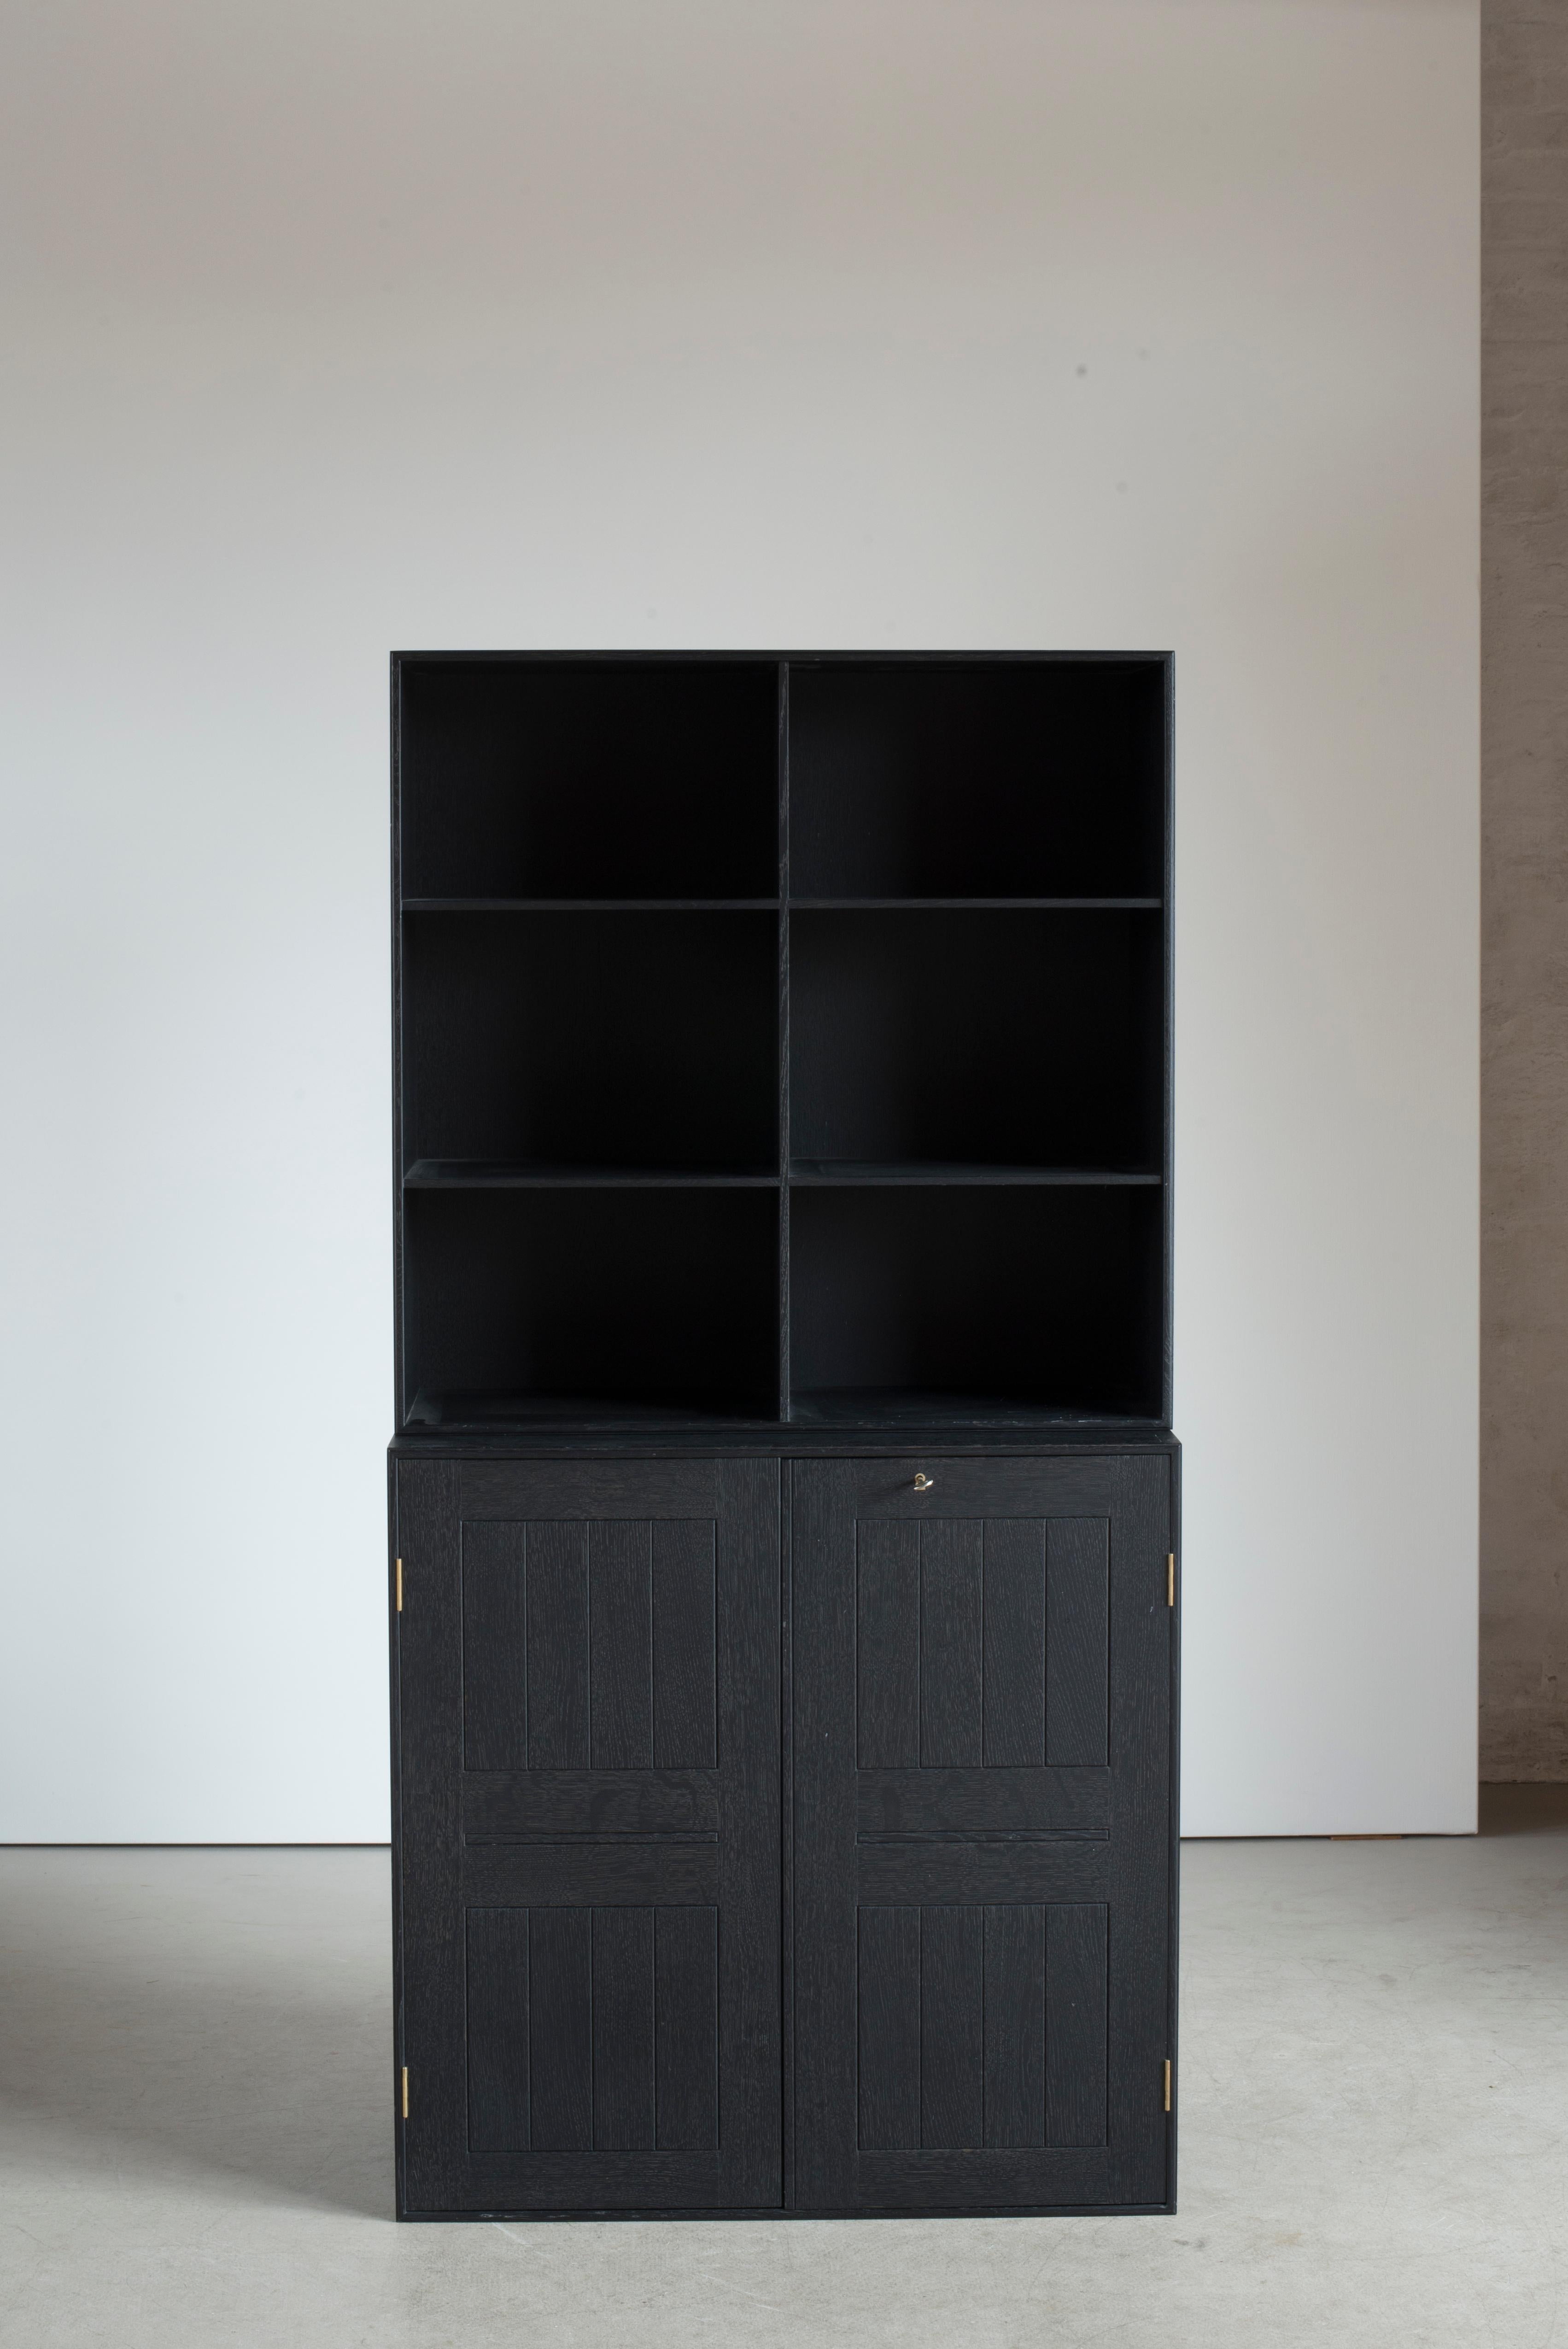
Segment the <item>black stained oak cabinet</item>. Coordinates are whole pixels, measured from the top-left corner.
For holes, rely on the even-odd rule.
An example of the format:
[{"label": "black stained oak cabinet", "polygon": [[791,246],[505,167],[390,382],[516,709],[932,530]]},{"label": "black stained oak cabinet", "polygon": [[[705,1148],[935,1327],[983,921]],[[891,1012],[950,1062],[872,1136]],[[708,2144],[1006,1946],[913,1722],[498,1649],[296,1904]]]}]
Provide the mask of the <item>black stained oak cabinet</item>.
[{"label": "black stained oak cabinet", "polygon": [[1171,664],[1167,655],[400,655],[392,666],[397,1417],[389,1465],[398,2210],[404,2218],[1099,2212],[1174,2209],[1179,1449],[1170,1431]]}]

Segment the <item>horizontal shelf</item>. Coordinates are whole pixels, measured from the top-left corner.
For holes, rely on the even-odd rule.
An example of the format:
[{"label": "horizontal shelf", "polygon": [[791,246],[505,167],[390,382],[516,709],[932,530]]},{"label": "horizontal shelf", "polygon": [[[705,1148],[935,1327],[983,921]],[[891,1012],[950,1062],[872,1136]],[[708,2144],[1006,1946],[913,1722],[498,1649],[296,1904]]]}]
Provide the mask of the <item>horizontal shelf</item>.
[{"label": "horizontal shelf", "polygon": [[533,913],[564,913],[777,911],[780,902],[776,896],[757,898],[670,897],[642,898],[616,897],[601,898],[466,896],[404,896],[400,903],[402,913],[521,912]]},{"label": "horizontal shelf", "polygon": [[1164,1178],[1158,1171],[976,1164],[940,1162],[878,1163],[802,1159],[791,1164],[790,1183],[796,1187],[885,1186],[1073,1186],[1076,1187],[1134,1186],[1159,1187]]},{"label": "horizontal shelf", "polygon": [[[763,1167],[719,1169],[682,1166],[584,1165],[458,1158],[421,1158],[411,1164],[403,1177],[405,1188],[425,1190],[501,1189],[776,1188],[780,1178],[774,1170]],[[793,1187],[1159,1187],[1164,1178],[1158,1171],[971,1164],[961,1163],[878,1163],[802,1160],[792,1164],[788,1179]]]},{"label": "horizontal shelf", "polygon": [[[402,913],[562,913],[777,911],[781,902],[777,897],[733,898],[695,897],[628,898],[464,896],[405,896],[400,901]],[[788,901],[789,911],[1160,911],[1164,900],[1157,896],[1086,896],[950,897],[895,895],[868,897],[792,897]]]},{"label": "horizontal shelf", "polygon": [[1150,1428],[1162,1423],[1144,1417],[1078,1409],[1066,1402],[1047,1404],[1008,1397],[932,1392],[918,1389],[867,1389],[798,1392],[792,1400],[792,1418],[796,1424],[824,1426],[909,1426],[932,1431],[970,1427],[1082,1425],[1085,1427]]},{"label": "horizontal shelf", "polygon": [[566,1428],[610,1432],[778,1424],[768,1408],[737,1402],[732,1409],[709,1398],[693,1400],[690,1406],[488,1390],[420,1391],[407,1416],[410,1428]]},{"label": "horizontal shelf", "polygon": [[775,1188],[779,1181],[778,1171],[759,1166],[721,1170],[680,1166],[636,1166],[553,1164],[548,1163],[426,1157],[413,1162],[403,1178],[406,1189],[433,1190]]},{"label": "horizontal shelf", "polygon": [[759,1403],[722,1404],[712,1398],[696,1400],[689,1406],[496,1390],[421,1391],[407,1416],[409,1429],[545,1431],[553,1429],[607,1433],[756,1429],[784,1435],[789,1427],[917,1431],[929,1434],[998,1429],[1160,1432],[1164,1422],[996,1397],[898,1389],[847,1389],[794,1395],[790,1421],[780,1421]]},{"label": "horizontal shelf", "polygon": [[1164,900],[1158,896],[1044,896],[984,897],[971,895],[950,897],[893,895],[868,897],[819,897],[792,896],[788,902],[790,911],[992,910],[1160,910]]}]

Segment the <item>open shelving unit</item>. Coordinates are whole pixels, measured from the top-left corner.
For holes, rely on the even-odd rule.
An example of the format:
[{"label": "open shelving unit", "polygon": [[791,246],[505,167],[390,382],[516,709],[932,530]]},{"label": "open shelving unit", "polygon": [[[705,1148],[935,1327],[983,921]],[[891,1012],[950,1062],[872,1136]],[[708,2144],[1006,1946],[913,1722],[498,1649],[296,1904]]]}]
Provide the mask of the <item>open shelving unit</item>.
[{"label": "open shelving unit", "polygon": [[1165,655],[395,656],[393,860],[397,1404],[389,1500],[394,1846],[393,2104],[400,2214],[410,2217],[909,2216],[1175,2208],[1175,1742],[1180,1466],[1170,1416],[1170,663]]},{"label": "open shelving unit", "polygon": [[1170,672],[1166,656],[398,656],[393,667],[399,1429],[743,1425],[975,1428],[1169,1423]]}]

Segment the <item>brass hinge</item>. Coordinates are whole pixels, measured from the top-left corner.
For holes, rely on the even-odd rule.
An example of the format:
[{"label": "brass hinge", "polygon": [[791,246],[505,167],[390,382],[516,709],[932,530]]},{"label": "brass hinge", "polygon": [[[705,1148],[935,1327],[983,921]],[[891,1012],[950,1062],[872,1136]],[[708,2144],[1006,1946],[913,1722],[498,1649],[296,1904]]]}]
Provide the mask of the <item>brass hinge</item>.
[{"label": "brass hinge", "polygon": [[[406,2121],[409,2116],[409,2071],[405,2065],[401,2071],[401,2117]],[[1168,2075],[1168,2064],[1167,2068]]]},{"label": "brass hinge", "polygon": [[402,1561],[400,1556],[395,1562],[395,1611],[402,1612],[403,1603],[403,1569]]},{"label": "brass hinge", "polygon": [[1168,1555],[1168,1607],[1174,1608],[1176,1593],[1176,1558],[1173,1553]]},{"label": "brass hinge", "polygon": [[[1168,2057],[1164,2064],[1164,2109],[1168,2114],[1171,2109],[1171,2062]],[[406,2116],[406,2083],[407,2075],[405,2072],[405,2118]]]}]

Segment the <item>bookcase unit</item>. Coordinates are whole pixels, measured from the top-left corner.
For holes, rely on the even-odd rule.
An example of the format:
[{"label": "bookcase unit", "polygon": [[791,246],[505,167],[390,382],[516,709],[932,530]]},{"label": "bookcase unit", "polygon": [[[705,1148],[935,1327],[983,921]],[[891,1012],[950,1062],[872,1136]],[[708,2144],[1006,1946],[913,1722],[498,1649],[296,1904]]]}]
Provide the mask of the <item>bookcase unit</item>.
[{"label": "bookcase unit", "polygon": [[1165,655],[402,655],[392,660],[397,1402],[390,1491],[399,2204],[402,2215],[1099,2209],[1173,2208],[1177,1448],[1170,1433],[1170,662]]}]

